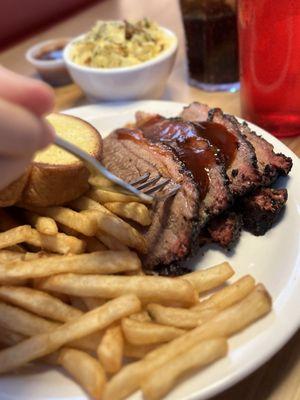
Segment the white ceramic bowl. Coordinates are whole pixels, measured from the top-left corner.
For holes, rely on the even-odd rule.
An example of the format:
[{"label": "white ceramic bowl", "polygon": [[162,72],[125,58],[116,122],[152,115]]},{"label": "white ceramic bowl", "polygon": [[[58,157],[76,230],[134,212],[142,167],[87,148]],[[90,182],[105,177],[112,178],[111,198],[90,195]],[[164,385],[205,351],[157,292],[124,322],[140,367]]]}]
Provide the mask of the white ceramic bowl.
[{"label": "white ceramic bowl", "polygon": [[150,98],[154,99],[159,98],[162,94],[168,77],[174,64],[178,43],[176,35],[171,31],[165,28],[160,28],[169,36],[173,39],[169,48],[156,57],[150,60],[134,66],[115,68],[95,68],[83,66],[75,63],[71,60],[70,53],[73,43],[84,37],[84,35],[79,36],[70,42],[64,50],[64,59],[70,74],[75,82],[85,93],[91,100],[103,100],[107,101],[128,100],[133,100]]}]

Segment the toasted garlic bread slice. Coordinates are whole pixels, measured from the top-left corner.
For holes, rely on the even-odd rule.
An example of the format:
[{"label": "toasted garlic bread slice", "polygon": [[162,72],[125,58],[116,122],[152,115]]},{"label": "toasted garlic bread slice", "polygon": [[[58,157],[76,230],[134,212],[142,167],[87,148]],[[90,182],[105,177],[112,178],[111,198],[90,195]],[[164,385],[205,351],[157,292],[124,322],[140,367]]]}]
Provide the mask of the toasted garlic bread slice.
[{"label": "toasted garlic bread slice", "polygon": [[[89,172],[83,162],[79,160],[74,156],[54,145],[50,145],[49,147],[37,153],[29,169],[29,173],[23,176],[0,192],[0,207],[8,206],[14,204],[18,201],[28,205],[43,207],[54,205],[60,205],[73,200],[80,196],[89,188],[88,181]],[[102,154],[102,138],[96,129],[88,123],[79,118],[63,114],[54,113],[49,115],[47,119],[54,128],[57,134],[63,138],[75,144],[97,159],[100,159]]]}]

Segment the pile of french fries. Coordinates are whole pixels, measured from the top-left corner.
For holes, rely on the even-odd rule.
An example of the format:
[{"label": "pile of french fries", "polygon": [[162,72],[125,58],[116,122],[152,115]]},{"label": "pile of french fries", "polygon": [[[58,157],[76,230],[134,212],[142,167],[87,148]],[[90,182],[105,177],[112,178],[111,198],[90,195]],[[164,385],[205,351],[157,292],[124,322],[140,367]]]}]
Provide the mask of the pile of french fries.
[{"label": "pile of french fries", "polygon": [[[247,275],[228,285],[227,281],[235,273],[227,262],[209,268],[200,270],[175,278],[144,275],[138,254],[148,251],[145,240],[136,228],[137,224],[144,226],[151,224],[151,210],[132,196],[119,191],[103,178],[93,178],[91,190],[84,196],[73,202],[67,207],[55,207],[41,208],[20,206],[18,210],[2,209],[0,215],[0,373],[9,373],[34,361],[62,368],[82,386],[90,397],[95,399],[114,400],[124,399],[132,393],[140,389],[146,400],[162,399],[185,374],[198,370],[225,356],[228,350],[227,339],[271,311],[271,299],[264,287]],[[21,220],[27,222],[21,226]]]}]

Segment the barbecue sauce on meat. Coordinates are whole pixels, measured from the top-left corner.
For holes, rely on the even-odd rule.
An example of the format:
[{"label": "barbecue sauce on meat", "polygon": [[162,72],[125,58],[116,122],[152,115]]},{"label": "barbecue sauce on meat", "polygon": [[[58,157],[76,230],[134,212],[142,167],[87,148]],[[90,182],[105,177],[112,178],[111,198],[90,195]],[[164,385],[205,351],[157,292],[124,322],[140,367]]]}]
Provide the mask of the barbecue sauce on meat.
[{"label": "barbecue sauce on meat", "polygon": [[204,122],[194,123],[199,135],[206,139],[220,151],[224,159],[226,169],[230,166],[235,157],[237,149],[238,142],[235,136],[227,129],[223,125],[216,123],[208,121],[202,121]]},{"label": "barbecue sauce on meat", "polygon": [[155,122],[153,125],[153,119],[146,122],[142,127],[143,132],[146,138],[153,142],[161,142],[170,146],[175,152],[180,160],[184,162],[187,167],[192,173],[196,182],[199,183],[200,200],[202,200],[208,191],[210,182],[209,177],[209,171],[216,163],[218,150],[205,139],[197,135],[197,130],[192,124],[184,122],[180,120],[166,120],[157,116],[155,117]]},{"label": "barbecue sauce on meat", "polygon": [[209,175],[210,170],[218,161],[219,157],[222,158],[227,168],[232,162],[235,156],[237,148],[237,139],[225,127],[217,123],[206,121],[199,123],[193,123],[176,119],[166,119],[156,114],[152,119],[147,120],[140,126],[146,138],[154,142],[162,142],[170,145],[192,173],[200,188],[200,198],[203,199],[208,191],[210,182]]},{"label": "barbecue sauce on meat", "polygon": [[184,162],[187,167],[192,173],[195,180],[199,185],[200,199],[204,199],[208,191],[210,182],[209,173],[210,169],[219,162],[219,156],[223,159],[227,168],[231,163],[235,156],[237,148],[237,139],[227,129],[220,124],[207,121],[199,123],[194,123],[183,121],[179,119],[166,119],[157,115],[141,124],[140,129],[131,130],[127,129],[118,130],[118,138],[143,142],[148,142],[147,139],[152,143],[160,142],[170,146],[175,152],[180,160]]}]

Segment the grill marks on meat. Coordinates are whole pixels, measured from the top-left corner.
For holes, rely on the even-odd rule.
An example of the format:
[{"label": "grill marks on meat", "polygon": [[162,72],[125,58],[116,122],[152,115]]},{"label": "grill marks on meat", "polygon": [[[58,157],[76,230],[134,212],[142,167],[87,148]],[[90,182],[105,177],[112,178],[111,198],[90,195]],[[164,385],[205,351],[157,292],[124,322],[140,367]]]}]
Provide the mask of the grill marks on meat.
[{"label": "grill marks on meat", "polygon": [[155,143],[159,142],[168,144],[175,152],[178,157],[192,173],[196,182],[199,184],[200,194],[199,222],[200,226],[204,226],[213,215],[217,215],[231,205],[231,195],[228,189],[227,179],[223,163],[219,157],[217,149],[212,146],[207,140],[200,136],[199,129],[193,124],[178,118],[166,119],[157,115],[150,117],[144,114],[137,117],[138,123],[146,138]]},{"label": "grill marks on meat", "polygon": [[151,226],[142,230],[148,245],[148,253],[142,257],[144,267],[149,270],[169,265],[175,265],[189,255],[197,246],[199,231],[198,217],[199,213],[199,194],[198,189],[191,174],[175,155],[173,151],[164,144],[152,144],[143,138],[143,133],[139,130],[121,129],[114,132],[104,140],[104,150],[103,163],[108,169],[121,178],[128,182],[148,172],[151,174],[150,178],[155,176],[159,173],[165,178],[171,178],[172,182],[165,187],[166,192],[172,189],[173,184],[180,184],[181,188],[175,196],[163,201],[156,202],[153,207],[153,220]]}]

